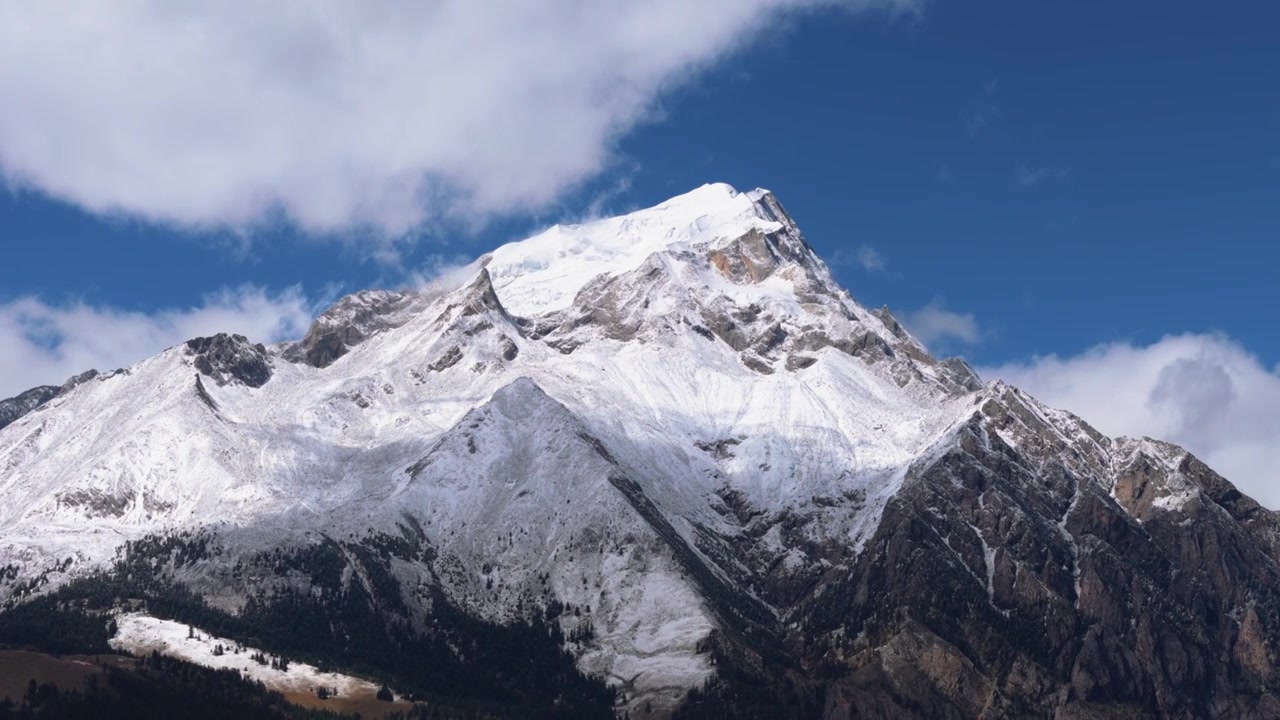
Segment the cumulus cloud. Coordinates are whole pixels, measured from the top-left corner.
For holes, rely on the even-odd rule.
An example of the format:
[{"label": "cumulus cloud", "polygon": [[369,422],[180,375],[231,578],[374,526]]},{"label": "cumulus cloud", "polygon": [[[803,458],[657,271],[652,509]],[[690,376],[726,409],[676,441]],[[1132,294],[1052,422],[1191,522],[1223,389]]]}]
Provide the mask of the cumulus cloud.
[{"label": "cumulus cloud", "polygon": [[1101,345],[1073,358],[1051,356],[980,370],[984,377],[1006,379],[1049,404],[1073,411],[1108,435],[1147,436],[1173,441],[1189,449],[1245,492],[1269,507],[1280,508],[1280,387],[1280,367],[1268,368],[1238,343],[1222,335],[1188,334],[1166,337],[1147,347],[1125,343]]},{"label": "cumulus cloud", "polygon": [[936,299],[923,307],[905,314],[900,320],[910,333],[927,346],[945,347],[955,344],[972,345],[980,341],[983,333],[974,314],[958,312],[947,309],[942,299]]},{"label": "cumulus cloud", "polygon": [[270,342],[303,335],[315,310],[298,288],[275,294],[253,287],[222,290],[205,298],[199,306],[163,310],[146,314],[79,302],[52,304],[34,297],[23,297],[0,305],[0,399],[40,384],[59,384],[72,375],[92,368],[108,370],[133,364],[187,339],[223,332],[240,333],[255,341]]},{"label": "cumulus cloud", "polygon": [[795,12],[830,7],[852,11],[915,12],[918,0],[507,0],[377,0],[369,3],[332,0],[227,0],[210,4],[139,0],[123,3],[5,3],[0,9],[0,167],[11,184],[43,192],[101,213],[122,213],[184,226],[247,227],[282,215],[313,234],[365,226],[389,236],[440,218],[467,219],[542,207],[607,166],[615,140],[653,113],[655,100]]}]

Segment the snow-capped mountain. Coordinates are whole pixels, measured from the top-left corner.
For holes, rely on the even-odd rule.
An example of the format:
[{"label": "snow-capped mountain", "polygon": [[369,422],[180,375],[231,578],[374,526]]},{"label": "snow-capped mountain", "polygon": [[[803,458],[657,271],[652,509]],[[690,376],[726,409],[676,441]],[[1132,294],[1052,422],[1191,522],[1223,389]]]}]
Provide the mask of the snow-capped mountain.
[{"label": "snow-capped mountain", "polygon": [[[236,335],[194,339],[125,370],[80,378],[60,389],[38,388],[0,406],[0,559],[4,594],[19,599],[105,568],[159,537],[199,538],[201,551],[151,557],[147,568],[234,614],[288,591],[340,596],[359,590],[388,621],[422,632],[441,601],[496,624],[544,616],[561,625],[576,665],[619,689],[618,713],[694,715],[710,707],[833,717],[1097,716],[1110,711],[1184,716],[1278,716],[1274,649],[1280,634],[1280,571],[1275,518],[1180,448],[1150,440],[1112,439],[1002,383],[985,385],[963,361],[932,358],[885,310],[867,311],[840,288],[772,194],[709,184],[651,209],[546,232],[502,247],[417,292],[360,292],[337,303],[296,343],[265,348]],[[334,576],[280,558],[311,558],[327,547],[342,570]]]}]

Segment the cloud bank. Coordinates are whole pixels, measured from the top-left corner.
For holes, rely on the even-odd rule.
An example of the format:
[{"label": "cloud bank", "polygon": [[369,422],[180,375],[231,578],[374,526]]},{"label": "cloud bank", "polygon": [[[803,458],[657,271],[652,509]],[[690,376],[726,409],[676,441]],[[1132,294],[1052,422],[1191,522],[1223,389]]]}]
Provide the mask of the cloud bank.
[{"label": "cloud bank", "polygon": [[542,207],[607,166],[615,140],[651,114],[660,96],[796,12],[831,7],[852,11],[912,12],[919,0],[573,0],[380,0],[357,3],[334,0],[226,0],[214,3],[177,3],[153,0],[106,4],[85,1],[66,3],[17,2],[0,5],[0,168],[11,185],[40,191],[99,213],[120,213],[181,226],[243,228],[283,216],[312,234],[370,227],[386,237],[441,218],[475,218]]},{"label": "cloud bank", "polygon": [[1125,343],[1101,345],[1073,358],[1042,357],[1026,362],[979,370],[985,379],[1004,378],[1048,404],[1075,412],[1107,435],[1149,436],[1175,442],[1189,449],[1242,490],[1270,508],[1280,508],[1280,396],[1280,367],[1268,368],[1236,342],[1222,335],[1187,334],[1167,337],[1146,347]]},{"label": "cloud bank", "polygon": [[191,338],[225,332],[243,334],[255,341],[268,342],[303,336],[315,310],[297,288],[274,295],[254,286],[223,290],[207,297],[198,306],[141,313],[82,303],[52,304],[29,296],[0,304],[0,398],[10,397],[39,384],[60,384],[70,376],[94,368],[105,371],[130,365]]}]

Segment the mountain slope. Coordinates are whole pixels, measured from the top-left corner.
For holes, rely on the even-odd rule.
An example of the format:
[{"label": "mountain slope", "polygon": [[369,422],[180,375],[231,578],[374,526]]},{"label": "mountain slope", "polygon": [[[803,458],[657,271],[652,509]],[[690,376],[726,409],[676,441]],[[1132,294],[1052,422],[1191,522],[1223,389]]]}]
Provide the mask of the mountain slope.
[{"label": "mountain slope", "polygon": [[267,348],[227,334],[193,340],[132,367],[67,387],[0,430],[0,592],[17,600],[98,571],[140,573],[183,586],[232,616],[265,617],[308,596],[328,628],[368,622],[430,638],[453,607],[491,624],[552,621],[579,667],[619,689],[618,712],[873,717],[1266,716],[1276,710],[1274,644],[1280,636],[1276,519],[1186,452],[1156,441],[1106,438],[1075,417],[1049,409],[1003,383],[985,385],[962,361],[933,359],[885,310],[866,311],[839,287],[772,194],[711,184],[651,209],[575,226],[561,226],[501,248],[418,292],[358,292],[326,311],[299,343]]}]

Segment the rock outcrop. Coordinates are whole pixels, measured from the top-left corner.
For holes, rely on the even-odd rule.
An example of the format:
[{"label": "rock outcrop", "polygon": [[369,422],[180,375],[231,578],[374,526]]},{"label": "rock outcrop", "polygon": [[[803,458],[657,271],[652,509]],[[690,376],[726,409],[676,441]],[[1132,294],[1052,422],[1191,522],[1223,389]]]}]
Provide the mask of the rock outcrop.
[{"label": "rock outcrop", "polygon": [[58,386],[39,386],[25,391],[14,397],[0,401],[0,428],[3,428],[39,407],[57,395],[60,389]]},{"label": "rock outcrop", "polygon": [[185,348],[193,357],[192,363],[199,372],[212,379],[219,385],[237,382],[246,386],[257,388],[266,384],[272,376],[272,363],[264,345],[251,343],[242,335],[230,335],[221,333],[214,336],[197,338],[187,341]]},{"label": "rock outcrop", "polygon": [[406,308],[412,300],[412,293],[371,290],[352,294],[343,298],[316,319],[302,340],[288,347],[284,353],[284,358],[292,362],[300,362],[319,368],[326,367],[347,353],[351,347],[360,343],[373,334],[398,326],[405,320],[398,313]]}]

